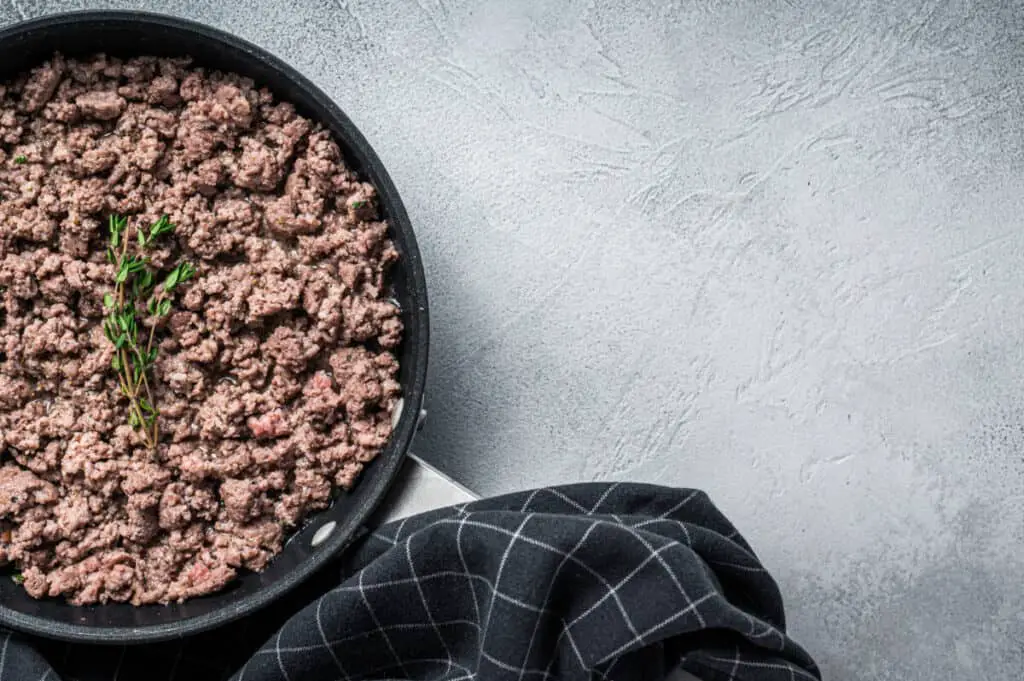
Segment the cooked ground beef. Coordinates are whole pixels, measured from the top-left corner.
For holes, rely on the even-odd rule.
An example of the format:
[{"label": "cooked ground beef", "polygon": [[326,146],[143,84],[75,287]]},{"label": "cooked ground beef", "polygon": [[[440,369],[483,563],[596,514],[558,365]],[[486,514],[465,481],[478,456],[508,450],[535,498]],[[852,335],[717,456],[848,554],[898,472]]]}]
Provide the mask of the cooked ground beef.
[{"label": "cooked ground beef", "polygon": [[[333,488],[348,488],[390,437],[392,412],[399,396],[395,350],[403,333],[398,310],[388,297],[387,270],[398,256],[376,211],[375,190],[347,168],[329,132],[243,77],[193,68],[187,59],[99,57],[78,61],[56,57],[0,88],[0,564],[14,563],[32,597],[64,597],[74,605],[123,600],[136,604],[176,602],[223,588],[241,570],[262,570],[303,516],[329,505]],[[127,406],[110,368],[112,347],[101,330],[103,293],[112,289],[113,267],[105,261],[106,219],[111,214],[128,215],[133,224],[149,225],[166,213],[178,229],[152,256],[154,266],[167,268],[184,258],[196,264],[199,275],[180,289],[174,310],[157,329],[160,353],[152,377],[163,437],[155,450],[147,449],[126,422]]]}]

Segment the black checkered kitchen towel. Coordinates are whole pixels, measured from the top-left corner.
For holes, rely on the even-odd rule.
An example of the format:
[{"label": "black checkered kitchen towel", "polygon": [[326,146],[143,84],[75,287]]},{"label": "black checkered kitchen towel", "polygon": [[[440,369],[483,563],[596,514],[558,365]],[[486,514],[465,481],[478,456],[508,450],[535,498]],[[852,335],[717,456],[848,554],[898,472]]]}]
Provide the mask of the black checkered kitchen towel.
[{"label": "black checkered kitchen towel", "polygon": [[821,677],[809,656],[785,635],[782,601],[776,585],[737,531],[701,492],[642,485],[583,484],[515,494],[436,511],[385,526],[352,550],[339,585],[335,569],[332,588],[289,617],[278,607],[239,624],[184,642],[116,649],[46,643],[0,633],[0,681],[169,681],[231,678],[238,681],[321,681],[345,679],[468,679],[520,681],[606,679],[648,681],[662,678],[681,661],[683,669],[706,681],[812,681]]}]

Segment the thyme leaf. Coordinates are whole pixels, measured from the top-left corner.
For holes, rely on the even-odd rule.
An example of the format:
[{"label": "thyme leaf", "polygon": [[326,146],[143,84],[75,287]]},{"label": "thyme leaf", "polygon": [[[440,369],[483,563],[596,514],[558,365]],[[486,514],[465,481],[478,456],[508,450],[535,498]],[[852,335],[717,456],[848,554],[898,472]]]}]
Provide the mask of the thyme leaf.
[{"label": "thyme leaf", "polygon": [[[129,401],[127,420],[129,426],[136,431],[149,449],[155,450],[159,443],[159,410],[154,401],[149,377],[158,356],[158,348],[154,347],[157,319],[170,313],[173,295],[180,285],[195,277],[197,269],[190,263],[183,261],[174,266],[158,286],[157,271],[143,252],[154,247],[157,240],[174,232],[175,226],[166,215],[162,216],[147,229],[142,226],[136,228],[135,240],[128,239],[128,218],[112,214],[108,221],[109,246],[106,251],[106,259],[114,267],[113,290],[104,293],[103,304],[108,316],[103,321],[104,335],[114,347],[110,368],[118,375],[118,389]],[[147,340],[139,335],[146,323],[142,320],[143,311],[149,315]],[[129,251],[134,240],[134,253]]]}]

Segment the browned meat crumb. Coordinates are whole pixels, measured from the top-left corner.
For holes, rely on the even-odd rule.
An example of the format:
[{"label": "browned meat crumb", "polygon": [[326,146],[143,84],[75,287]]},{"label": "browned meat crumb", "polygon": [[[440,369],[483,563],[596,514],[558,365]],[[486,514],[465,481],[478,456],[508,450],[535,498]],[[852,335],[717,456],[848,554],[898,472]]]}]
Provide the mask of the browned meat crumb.
[{"label": "browned meat crumb", "polygon": [[[280,549],[287,534],[304,516],[329,504],[333,487],[348,487],[387,442],[399,389],[394,351],[403,334],[398,309],[388,301],[387,269],[398,257],[376,212],[375,190],[348,170],[330,134],[243,77],[191,68],[188,60],[155,58],[66,60],[59,55],[0,89],[0,563],[13,563],[33,597],[63,597],[77,605],[122,600],[137,604],[178,601],[222,589],[241,570],[261,570]],[[112,273],[104,259],[105,219],[114,212],[148,224],[167,213],[178,228],[172,240],[152,258],[162,268],[184,257],[198,264],[199,276],[187,285],[158,335],[161,353],[153,373],[163,439],[155,454],[144,448],[126,423],[124,398],[118,395],[110,365],[111,349],[101,330],[103,292],[109,289]]]}]

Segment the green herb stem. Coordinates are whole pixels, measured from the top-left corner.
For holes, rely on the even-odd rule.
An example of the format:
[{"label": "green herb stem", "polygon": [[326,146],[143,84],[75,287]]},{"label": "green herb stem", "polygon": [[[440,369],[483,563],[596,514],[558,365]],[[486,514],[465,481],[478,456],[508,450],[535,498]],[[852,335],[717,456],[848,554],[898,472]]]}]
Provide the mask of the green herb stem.
[{"label": "green herb stem", "polygon": [[[189,262],[176,264],[158,287],[156,272],[143,252],[154,244],[155,240],[174,231],[175,225],[164,215],[147,230],[143,227],[137,228],[135,240],[129,239],[127,217],[110,216],[109,225],[110,244],[105,255],[114,268],[114,291],[104,294],[103,302],[108,314],[104,322],[104,333],[116,349],[110,364],[118,376],[119,389],[129,401],[128,424],[139,432],[145,446],[154,451],[159,444],[159,411],[156,406],[148,376],[156,360],[158,352],[154,347],[156,329],[160,318],[169,314],[172,302],[170,297],[181,284],[194,277],[196,270]],[[148,299],[143,307],[149,315],[149,333],[144,348],[139,343],[139,306]],[[136,244],[137,253],[129,253],[130,243]]]}]

